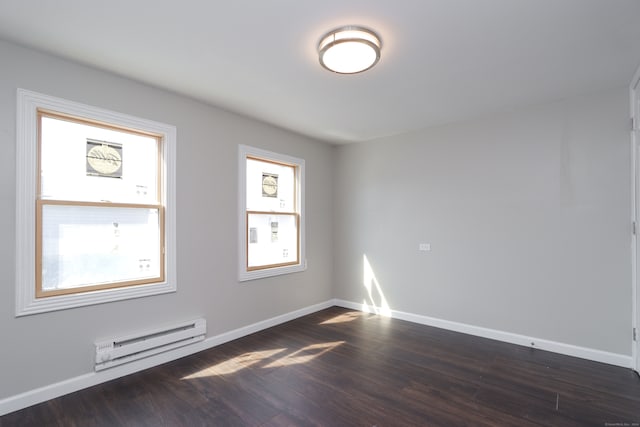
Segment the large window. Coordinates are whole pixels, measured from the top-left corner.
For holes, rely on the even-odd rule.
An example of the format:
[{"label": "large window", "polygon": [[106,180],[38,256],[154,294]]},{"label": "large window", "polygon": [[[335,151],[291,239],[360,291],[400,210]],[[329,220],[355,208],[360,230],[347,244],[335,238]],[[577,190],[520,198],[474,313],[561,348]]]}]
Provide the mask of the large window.
[{"label": "large window", "polygon": [[305,270],[303,197],[304,189],[304,160],[245,146],[240,146],[240,236],[240,280],[247,280]]},{"label": "large window", "polygon": [[170,126],[26,91],[18,90],[18,165],[17,314],[21,315],[175,291],[175,254],[174,175],[175,128]]}]

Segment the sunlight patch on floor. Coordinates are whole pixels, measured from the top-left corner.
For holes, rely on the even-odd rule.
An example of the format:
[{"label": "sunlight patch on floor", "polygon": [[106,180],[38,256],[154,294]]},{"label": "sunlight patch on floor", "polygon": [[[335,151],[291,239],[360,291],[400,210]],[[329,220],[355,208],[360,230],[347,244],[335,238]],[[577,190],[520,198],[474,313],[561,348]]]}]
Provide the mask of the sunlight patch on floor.
[{"label": "sunlight patch on floor", "polygon": [[334,349],[340,345],[345,343],[345,341],[335,341],[337,342],[322,343],[310,345],[277,360],[263,367],[266,368],[273,368],[293,365],[298,364],[306,363],[320,356],[325,353]]},{"label": "sunlight patch on floor", "polygon": [[345,343],[345,341],[336,341],[334,342],[312,344],[277,359],[277,360],[269,362],[275,356],[287,351],[287,348],[272,349],[245,353],[238,356],[209,367],[189,375],[182,378],[182,380],[187,380],[233,374],[246,368],[262,363],[267,363],[261,368],[276,368],[289,366],[299,364],[307,363]]},{"label": "sunlight patch on floor", "polygon": [[286,348],[280,348],[246,353],[197,372],[188,376],[181,378],[184,379],[191,379],[207,377],[218,375],[226,375],[234,373],[242,369],[256,364],[279,353],[286,351]]},{"label": "sunlight patch on floor", "polygon": [[360,317],[360,313],[356,312],[347,312],[326,320],[320,323],[320,325],[343,323],[344,323],[352,321]]}]

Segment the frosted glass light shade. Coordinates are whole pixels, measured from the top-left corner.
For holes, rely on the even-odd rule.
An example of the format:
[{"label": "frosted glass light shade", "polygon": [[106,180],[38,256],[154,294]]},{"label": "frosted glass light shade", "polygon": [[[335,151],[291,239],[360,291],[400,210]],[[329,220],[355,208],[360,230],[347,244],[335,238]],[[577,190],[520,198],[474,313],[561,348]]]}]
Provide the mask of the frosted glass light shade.
[{"label": "frosted glass light shade", "polygon": [[318,46],[319,58],[320,64],[325,68],[331,71],[342,74],[353,74],[362,72],[371,68],[379,61],[381,44],[379,36],[370,30],[361,27],[351,26],[347,26],[332,31],[323,36]]}]

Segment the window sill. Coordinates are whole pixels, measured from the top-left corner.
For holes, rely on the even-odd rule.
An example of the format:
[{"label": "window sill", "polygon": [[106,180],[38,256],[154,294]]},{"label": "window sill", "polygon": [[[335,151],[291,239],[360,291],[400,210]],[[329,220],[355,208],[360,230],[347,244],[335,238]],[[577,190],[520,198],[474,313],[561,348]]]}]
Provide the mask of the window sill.
[{"label": "window sill", "polygon": [[307,267],[306,260],[302,263],[297,265],[282,267],[277,267],[260,270],[248,271],[240,271],[239,276],[239,281],[241,282],[259,279],[281,275],[294,273],[306,271]]}]

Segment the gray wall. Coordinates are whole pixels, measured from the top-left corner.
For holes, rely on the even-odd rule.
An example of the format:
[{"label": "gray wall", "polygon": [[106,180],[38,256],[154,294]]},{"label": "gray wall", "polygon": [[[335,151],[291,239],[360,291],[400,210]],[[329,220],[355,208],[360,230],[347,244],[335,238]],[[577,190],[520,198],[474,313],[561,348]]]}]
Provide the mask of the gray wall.
[{"label": "gray wall", "polygon": [[[332,202],[331,183],[334,147],[236,115],[145,85],[0,41],[0,151],[0,222],[3,226],[0,241],[0,399],[92,371],[93,343],[95,339],[204,315],[208,323],[209,335],[214,335],[331,299],[331,224]],[[15,198],[15,145],[16,91],[18,87],[175,125],[178,131],[177,158],[177,235],[178,293],[16,318],[14,316],[15,286],[14,282]],[[308,270],[302,273],[242,283],[237,282],[237,144],[246,144],[302,158],[306,161],[307,254]]]},{"label": "gray wall", "polygon": [[[375,142],[340,147],[337,155],[334,203],[334,297],[354,302],[381,305],[383,295],[391,309],[627,355],[631,355],[630,180],[628,98],[626,89],[620,88],[566,101],[499,114],[472,121],[384,139]],[[367,258],[381,288],[370,297],[363,284],[363,254]],[[432,243],[432,252],[418,252],[419,242]]]}]

